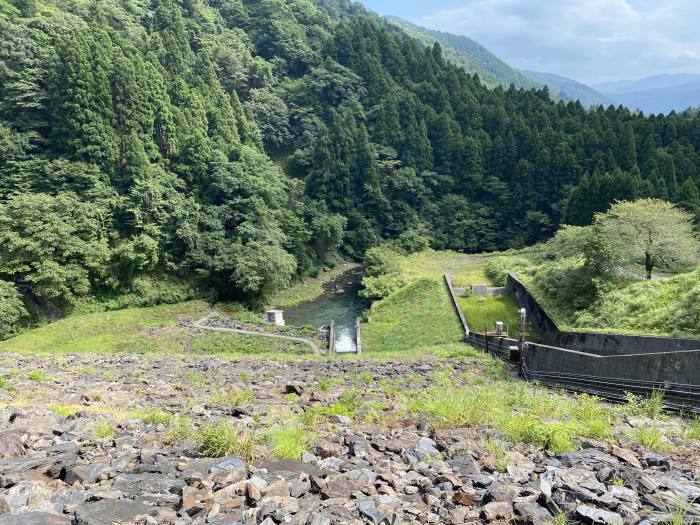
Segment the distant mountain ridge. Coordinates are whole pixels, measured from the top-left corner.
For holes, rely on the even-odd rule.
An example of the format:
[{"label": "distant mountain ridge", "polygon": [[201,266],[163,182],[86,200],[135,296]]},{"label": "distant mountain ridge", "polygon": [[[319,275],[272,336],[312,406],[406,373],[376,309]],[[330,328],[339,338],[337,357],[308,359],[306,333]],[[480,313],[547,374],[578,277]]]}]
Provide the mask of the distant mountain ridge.
[{"label": "distant mountain ridge", "polygon": [[672,88],[694,83],[700,82],[700,74],[684,74],[663,74],[651,76],[636,80],[627,80],[597,84],[591,86],[595,89],[607,95],[643,92],[652,89],[661,89]]},{"label": "distant mountain ridge", "polygon": [[583,106],[588,107],[601,105],[606,107],[610,105],[616,105],[614,100],[595,89],[589,86],[576,81],[556,74],[530,71],[525,70],[525,73],[539,80],[558,92],[563,93],[569,98],[573,100],[579,100]]},{"label": "distant mountain ridge", "polygon": [[696,108],[700,106],[700,75],[694,74],[662,74],[631,81],[624,81],[600,84],[595,87],[617,103],[625,106],[632,110],[640,110],[648,114],[669,113],[673,111],[680,112],[690,108]]},{"label": "distant mountain ridge", "polygon": [[585,106],[606,105],[614,104],[612,100],[590,87],[570,79],[549,73],[521,71],[509,65],[479,43],[467,37],[425,28],[396,17],[384,17],[387,22],[401,29],[410,36],[419,40],[429,46],[438,41],[443,48],[443,54],[450,61],[464,67],[468,73],[478,74],[483,83],[492,88],[499,85],[507,89],[512,83],[516,88],[531,89],[540,89],[547,85],[553,98],[567,101],[578,100]]}]

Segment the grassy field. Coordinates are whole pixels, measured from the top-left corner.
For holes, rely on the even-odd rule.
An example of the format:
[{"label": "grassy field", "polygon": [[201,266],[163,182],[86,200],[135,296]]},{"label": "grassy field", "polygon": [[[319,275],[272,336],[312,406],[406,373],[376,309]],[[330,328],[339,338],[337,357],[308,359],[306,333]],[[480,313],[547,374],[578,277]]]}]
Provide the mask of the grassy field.
[{"label": "grassy field", "polygon": [[409,280],[424,277],[442,279],[445,273],[452,274],[454,286],[464,286],[470,284],[490,284],[490,280],[485,273],[485,268],[490,256],[463,254],[458,252],[427,250],[402,257],[399,262],[402,275]]},{"label": "grassy field", "polygon": [[[237,334],[213,333],[195,333],[177,323],[184,318],[196,320],[205,316],[210,308],[203,302],[195,301],[186,303],[86,314],[72,317],[32,330],[0,343],[0,353],[7,352],[38,354],[86,352],[94,353],[127,352],[150,353],[180,353],[187,351],[204,354],[214,354],[231,358],[244,358],[249,357],[282,359],[314,355],[307,345],[277,339]],[[248,312],[241,313],[240,309],[230,305],[222,310],[242,317],[244,321],[254,320],[258,317]]]},{"label": "grassy field", "polygon": [[491,296],[487,297],[468,296],[458,298],[461,307],[470,329],[478,332],[493,331],[495,328],[495,321],[502,321],[508,329],[509,334],[516,334],[519,324],[519,316],[516,305],[511,298]]},{"label": "grassy field", "polygon": [[199,300],[180,304],[130,309],[73,316],[26,332],[8,340],[0,342],[0,352],[47,353],[91,352],[167,352],[183,350],[187,336],[182,331],[177,329],[178,320],[184,317],[195,319],[203,317],[208,311],[207,305]]},{"label": "grassy field", "polygon": [[255,336],[248,336],[240,334],[212,333],[207,333],[192,338],[191,348],[193,352],[205,354],[214,354],[230,358],[239,358],[254,357],[258,359],[277,359],[301,357],[312,357],[313,353],[308,345],[280,339]]}]

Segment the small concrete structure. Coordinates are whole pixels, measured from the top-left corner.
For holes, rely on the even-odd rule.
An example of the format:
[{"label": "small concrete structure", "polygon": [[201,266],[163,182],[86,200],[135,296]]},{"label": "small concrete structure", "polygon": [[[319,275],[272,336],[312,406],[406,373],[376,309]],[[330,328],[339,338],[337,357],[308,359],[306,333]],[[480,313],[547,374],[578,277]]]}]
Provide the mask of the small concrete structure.
[{"label": "small concrete structure", "polygon": [[472,284],[470,285],[471,289],[471,294],[475,296],[487,296],[488,294],[488,288],[486,284]]},{"label": "small concrete structure", "polygon": [[265,312],[265,316],[266,322],[273,324],[277,326],[285,326],[285,322],[283,316],[283,310],[269,310]]},{"label": "small concrete structure", "polygon": [[[501,296],[505,295],[506,287],[490,287],[485,284],[470,284],[471,295],[482,297],[491,296]],[[462,289],[456,288],[455,289],[458,295],[467,295],[466,290]]]}]

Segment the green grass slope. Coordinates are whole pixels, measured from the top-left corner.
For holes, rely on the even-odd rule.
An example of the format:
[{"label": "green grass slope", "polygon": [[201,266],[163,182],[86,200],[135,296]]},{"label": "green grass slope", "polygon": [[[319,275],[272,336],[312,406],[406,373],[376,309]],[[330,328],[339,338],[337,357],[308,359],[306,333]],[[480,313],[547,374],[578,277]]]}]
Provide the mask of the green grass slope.
[{"label": "green grass slope", "polygon": [[700,338],[700,269],[657,280],[641,280],[622,276],[613,283],[601,283],[601,291],[588,299],[582,299],[583,295],[591,292],[582,288],[584,281],[580,275],[582,260],[575,258],[566,258],[556,261],[544,259],[541,254],[533,253],[493,258],[488,264],[487,272],[501,286],[508,272],[514,272],[525,283],[532,294],[563,330]]},{"label": "green grass slope", "polygon": [[13,338],[0,342],[0,352],[41,353],[102,352],[133,351],[137,352],[170,351],[175,348],[183,348],[183,335],[177,328],[178,321],[184,317],[195,319],[203,317],[208,311],[207,305],[199,300],[185,303],[76,315],[23,333]]},{"label": "green grass slope", "polygon": [[611,327],[618,331],[678,336],[700,337],[700,269],[693,272],[679,275],[666,279],[638,282],[604,293],[597,302],[576,317],[576,326],[585,329],[601,331]]},{"label": "green grass slope", "polygon": [[373,305],[370,310],[367,323],[362,327],[362,338],[363,352],[370,354],[379,354],[389,352],[404,352],[415,349],[460,342],[463,338],[463,332],[457,316],[453,309],[445,283],[439,279],[423,277],[414,281]]}]

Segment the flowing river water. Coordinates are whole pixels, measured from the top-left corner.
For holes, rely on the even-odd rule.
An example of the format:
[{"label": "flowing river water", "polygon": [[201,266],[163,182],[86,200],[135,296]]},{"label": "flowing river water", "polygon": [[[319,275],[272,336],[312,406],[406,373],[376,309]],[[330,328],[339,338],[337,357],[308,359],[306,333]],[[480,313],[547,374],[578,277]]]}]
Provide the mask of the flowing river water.
[{"label": "flowing river water", "polygon": [[367,300],[358,295],[361,289],[362,269],[356,268],[341,275],[324,285],[325,293],[318,298],[289,307],[284,310],[284,318],[287,324],[295,326],[306,326],[321,327],[335,321],[336,331],[336,353],[351,352],[356,351],[355,334],[355,321],[370,304]]}]

